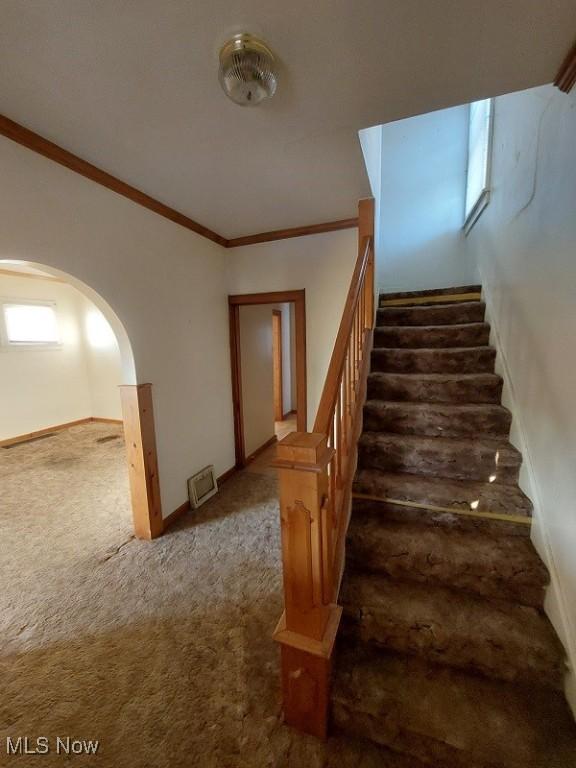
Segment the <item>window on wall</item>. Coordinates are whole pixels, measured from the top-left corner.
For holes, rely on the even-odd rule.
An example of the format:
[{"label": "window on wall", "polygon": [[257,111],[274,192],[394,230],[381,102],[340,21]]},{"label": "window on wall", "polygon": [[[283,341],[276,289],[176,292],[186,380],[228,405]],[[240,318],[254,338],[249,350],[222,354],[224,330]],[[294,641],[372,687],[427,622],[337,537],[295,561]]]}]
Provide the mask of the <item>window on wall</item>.
[{"label": "window on wall", "polygon": [[58,345],[60,341],[55,306],[51,303],[39,303],[27,302],[25,303],[3,303],[2,307],[3,313],[5,340],[10,345]]},{"label": "window on wall", "polygon": [[473,103],[470,106],[468,149],[468,161],[466,187],[465,220],[464,229],[467,234],[488,204],[490,192],[490,174],[493,114],[494,109],[493,98]]}]

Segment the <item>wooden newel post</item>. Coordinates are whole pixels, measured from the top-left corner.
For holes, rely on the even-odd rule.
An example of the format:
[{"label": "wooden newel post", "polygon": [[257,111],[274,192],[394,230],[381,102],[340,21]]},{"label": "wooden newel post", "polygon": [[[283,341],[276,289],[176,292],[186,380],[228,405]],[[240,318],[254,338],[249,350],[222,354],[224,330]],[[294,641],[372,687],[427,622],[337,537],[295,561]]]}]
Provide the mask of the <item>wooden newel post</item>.
[{"label": "wooden newel post", "polygon": [[285,610],[274,633],[274,639],[281,645],[282,684],[284,719],[287,724],[317,737],[325,738],[327,733],[331,657],[342,609],[331,601],[333,594],[330,535],[333,515],[326,501],[328,497],[328,466],[335,451],[327,446],[327,437],[321,434],[296,432],[289,435],[277,445],[277,465],[279,482]]},{"label": "wooden newel post", "polygon": [[375,203],[374,198],[364,198],[359,201],[358,212],[358,229],[359,249],[361,250],[366,237],[371,238],[371,249],[370,256],[367,267],[365,285],[366,294],[365,311],[365,329],[372,329],[374,325],[375,273],[374,235],[375,229]]}]

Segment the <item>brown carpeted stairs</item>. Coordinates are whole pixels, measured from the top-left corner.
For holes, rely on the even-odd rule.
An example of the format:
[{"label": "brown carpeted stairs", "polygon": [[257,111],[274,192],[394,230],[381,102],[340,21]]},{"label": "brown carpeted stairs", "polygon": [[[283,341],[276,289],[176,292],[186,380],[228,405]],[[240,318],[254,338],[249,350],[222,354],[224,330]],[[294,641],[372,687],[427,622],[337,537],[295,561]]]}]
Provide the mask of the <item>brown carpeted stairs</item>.
[{"label": "brown carpeted stairs", "polygon": [[576,766],[576,729],[562,691],[565,662],[563,649],[542,609],[548,575],[529,539],[531,503],[517,485],[522,456],[508,439],[512,414],[500,405],[502,379],[494,373],[495,350],[489,346],[489,330],[477,285],[439,291],[384,295],[378,311],[358,465],[342,595],[345,623],[338,651],[331,710],[335,728],[405,756],[406,765],[445,768],[567,768]]}]

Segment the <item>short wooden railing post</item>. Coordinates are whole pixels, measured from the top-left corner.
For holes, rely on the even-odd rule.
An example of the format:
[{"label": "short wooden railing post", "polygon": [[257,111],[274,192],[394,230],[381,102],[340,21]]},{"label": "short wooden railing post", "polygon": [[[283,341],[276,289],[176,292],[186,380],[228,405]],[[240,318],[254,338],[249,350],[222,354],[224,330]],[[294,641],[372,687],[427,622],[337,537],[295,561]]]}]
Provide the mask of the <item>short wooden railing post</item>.
[{"label": "short wooden railing post", "polygon": [[328,504],[328,466],[335,452],[327,446],[327,435],[296,432],[289,435],[278,444],[276,466],[278,470],[280,503],[285,609],[273,637],[281,645],[283,707],[285,723],[317,737],[325,738],[327,731],[331,656],[342,609],[332,603],[331,540],[332,511]]},{"label": "short wooden railing post", "polygon": [[372,329],[374,325],[375,275],[374,235],[375,229],[375,202],[374,198],[364,198],[359,201],[358,212],[358,229],[359,249],[361,249],[365,238],[370,237],[372,242],[370,257],[367,265],[367,269],[365,285],[367,292],[365,307],[365,328]]}]

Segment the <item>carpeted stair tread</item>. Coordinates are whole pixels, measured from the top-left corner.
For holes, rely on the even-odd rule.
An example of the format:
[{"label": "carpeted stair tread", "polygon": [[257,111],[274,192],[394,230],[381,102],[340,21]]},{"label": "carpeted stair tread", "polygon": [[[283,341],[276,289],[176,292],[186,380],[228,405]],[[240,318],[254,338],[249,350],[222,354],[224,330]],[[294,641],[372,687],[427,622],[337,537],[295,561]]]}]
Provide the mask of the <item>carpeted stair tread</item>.
[{"label": "carpeted stair tread", "polygon": [[372,370],[399,373],[493,373],[494,369],[496,352],[494,348],[486,346],[472,347],[441,349],[433,349],[423,348],[419,349],[377,348],[373,349],[371,355]]},{"label": "carpeted stair tread", "polygon": [[429,326],[388,326],[376,327],[374,331],[374,348],[384,347],[389,348],[444,348],[485,346],[489,343],[490,327],[487,323],[475,323]]},{"label": "carpeted stair tread", "polygon": [[369,399],[405,401],[460,403],[500,403],[503,381],[500,376],[492,373],[476,373],[460,374],[456,373],[416,374],[372,372],[368,375],[367,394]]},{"label": "carpeted stair tread", "polygon": [[358,467],[377,469],[388,473],[395,472],[465,480],[509,484],[517,484],[522,457],[520,453],[508,440],[482,436],[472,439],[400,435],[384,433],[365,432],[361,435],[358,445]]},{"label": "carpeted stair tread", "polygon": [[576,728],[562,693],[542,686],[509,683],[469,674],[451,667],[431,665],[415,657],[383,653],[365,646],[358,648],[341,641],[337,658],[332,697],[332,717],[337,728],[355,736],[365,738],[409,755],[435,768],[573,768],[576,745]]},{"label": "carpeted stair tread", "polygon": [[498,599],[489,599],[439,586],[390,579],[382,575],[348,570],[341,593],[341,602],[350,625],[361,640],[390,651],[418,655],[433,663],[444,664],[498,679],[529,682],[560,688],[565,667],[565,654],[545,615],[536,608]]},{"label": "carpeted stair tread", "polygon": [[420,326],[443,325],[483,322],[485,314],[485,304],[480,301],[472,301],[447,304],[440,304],[420,306],[413,306],[389,307],[378,309],[376,317],[376,326]]},{"label": "carpeted stair tread", "polygon": [[367,494],[383,499],[392,499],[437,507],[454,508],[466,511],[488,512],[500,514],[530,517],[532,513],[532,501],[516,486],[466,480],[461,480],[396,472],[390,473],[371,468],[361,468],[355,475],[353,492]]},{"label": "carpeted stair tread", "polygon": [[382,293],[379,294],[379,302],[388,300],[421,298],[429,296],[443,296],[458,295],[470,293],[480,293],[482,289],[481,285],[465,285],[461,286],[456,286],[434,289],[428,289],[413,291]]},{"label": "carpeted stair tread", "polygon": [[363,414],[363,426],[365,432],[389,432],[413,435],[456,437],[461,436],[472,437],[479,434],[498,436],[507,436],[510,430],[511,414],[506,408],[495,404],[453,404],[368,400],[365,404]]},{"label": "carpeted stair tread", "polygon": [[548,572],[528,538],[497,536],[494,532],[478,530],[461,530],[448,524],[444,526],[427,526],[414,522],[400,522],[369,514],[353,514],[348,533],[346,554],[348,572],[362,570],[383,574],[389,578],[457,589],[484,597],[508,600],[539,608],[543,606],[545,588],[549,581]]}]

